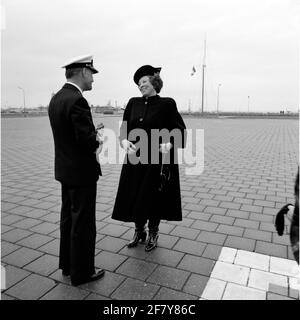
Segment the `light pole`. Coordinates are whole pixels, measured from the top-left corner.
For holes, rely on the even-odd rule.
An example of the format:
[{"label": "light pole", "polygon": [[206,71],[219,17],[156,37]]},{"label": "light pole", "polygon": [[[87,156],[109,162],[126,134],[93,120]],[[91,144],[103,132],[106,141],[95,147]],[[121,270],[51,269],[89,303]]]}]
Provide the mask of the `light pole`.
[{"label": "light pole", "polygon": [[217,113],[219,113],[219,91],[221,84],[218,84],[218,88],[217,99]]},{"label": "light pole", "polygon": [[248,112],[249,114],[249,110],[250,100],[250,96],[248,96]]},{"label": "light pole", "polygon": [[18,88],[22,90],[23,94],[23,103],[24,111],[23,109],[24,115],[25,117],[25,107],[26,109],[25,102],[25,91],[22,87],[18,86]]}]

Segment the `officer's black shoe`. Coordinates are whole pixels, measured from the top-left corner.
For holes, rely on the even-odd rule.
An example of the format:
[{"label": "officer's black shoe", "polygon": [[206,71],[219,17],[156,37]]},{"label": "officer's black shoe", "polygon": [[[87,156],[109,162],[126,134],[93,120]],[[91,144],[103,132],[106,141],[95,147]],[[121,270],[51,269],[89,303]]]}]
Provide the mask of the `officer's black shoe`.
[{"label": "officer's black shoe", "polygon": [[81,278],[75,279],[71,279],[71,282],[73,286],[77,286],[82,284],[90,282],[95,281],[103,277],[105,272],[105,270],[101,269],[99,269],[95,271],[95,273],[89,276]]},{"label": "officer's black shoe", "polygon": [[145,247],[145,251],[149,252],[150,251],[157,247],[158,233],[156,232],[149,232],[149,236],[147,240],[147,243]]},{"label": "officer's black shoe", "polygon": [[137,246],[138,242],[141,240],[143,243],[146,240],[147,234],[145,230],[141,231],[135,231],[133,239],[129,242],[127,246],[129,247],[127,248],[131,248]]},{"label": "officer's black shoe", "polygon": [[70,276],[70,272],[66,270],[63,269],[62,271],[62,275],[66,277],[69,276]]}]

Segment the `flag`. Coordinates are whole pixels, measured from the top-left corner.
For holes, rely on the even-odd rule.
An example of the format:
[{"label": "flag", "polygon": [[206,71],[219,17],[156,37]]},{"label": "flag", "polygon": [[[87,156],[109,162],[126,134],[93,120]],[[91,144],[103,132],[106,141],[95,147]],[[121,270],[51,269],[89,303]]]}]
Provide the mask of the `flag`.
[{"label": "flag", "polygon": [[192,76],[195,74],[196,70],[194,66],[193,66],[192,70],[191,75]]}]

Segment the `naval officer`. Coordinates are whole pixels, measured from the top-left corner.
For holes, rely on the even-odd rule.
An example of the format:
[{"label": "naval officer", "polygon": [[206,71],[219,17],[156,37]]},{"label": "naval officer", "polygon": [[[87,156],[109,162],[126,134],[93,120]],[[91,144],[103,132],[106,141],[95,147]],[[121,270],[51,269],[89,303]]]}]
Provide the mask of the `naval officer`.
[{"label": "naval officer", "polygon": [[101,173],[100,165],[97,161],[95,153],[99,146],[99,140],[92,119],[90,108],[86,100],[83,96],[83,91],[92,90],[93,77],[98,71],[93,67],[93,56],[87,55],[72,59],[63,66],[67,80],[62,89],[53,96],[50,102],[48,112],[54,140],[55,154],[55,179],[61,183],[61,196],[62,204],[61,209],[59,267],[62,271],[63,276],[70,276],[72,285],[78,285],[99,279],[104,276],[104,270],[95,269],[94,261],[96,233],[95,214],[97,182]]}]

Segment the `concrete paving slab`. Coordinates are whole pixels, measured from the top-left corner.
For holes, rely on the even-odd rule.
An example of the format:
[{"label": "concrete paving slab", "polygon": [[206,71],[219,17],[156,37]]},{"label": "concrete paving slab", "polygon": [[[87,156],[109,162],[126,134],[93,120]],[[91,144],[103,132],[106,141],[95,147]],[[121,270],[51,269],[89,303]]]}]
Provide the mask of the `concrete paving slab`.
[{"label": "concrete paving slab", "polygon": [[184,286],[183,291],[192,295],[196,296],[201,297],[202,294],[206,286],[208,281],[209,281],[209,277],[200,275],[198,274],[191,274],[191,275],[188,280]]},{"label": "concrete paving slab", "polygon": [[25,269],[38,274],[42,275],[47,276],[51,274],[56,270],[58,269],[58,257],[57,257],[50,255],[46,254],[35,260],[29,264],[28,264],[23,268]]},{"label": "concrete paving slab", "polygon": [[225,247],[223,247],[218,259],[220,261],[229,263],[233,263],[235,259],[236,255],[238,251],[239,250],[231,248]]},{"label": "concrete paving slab", "polygon": [[189,253],[193,255],[202,256],[203,253],[206,247],[206,245],[207,244],[196,241],[185,239],[179,239],[175,246],[172,248],[175,250],[186,253]]},{"label": "concrete paving slab", "polygon": [[266,292],[264,291],[242,286],[232,283],[228,283],[226,287],[223,295],[222,300],[266,300]]},{"label": "concrete paving slab", "polygon": [[46,222],[44,222],[40,224],[29,229],[30,231],[35,232],[46,235],[48,235],[54,231],[59,229],[59,225],[57,224]]},{"label": "concrete paving slab", "polygon": [[96,294],[92,293],[90,294],[85,298],[83,299],[86,300],[110,300],[112,299]]},{"label": "concrete paving slab", "polygon": [[73,287],[68,285],[62,284],[58,284],[58,285],[47,293],[42,297],[41,296],[41,300],[82,300],[89,295],[89,292],[78,288],[79,287]]},{"label": "concrete paving slab", "polygon": [[285,275],[292,277],[296,277],[299,273],[299,267],[296,261],[289,260],[275,257],[271,257],[270,260],[270,272]]},{"label": "concrete paving slab", "polygon": [[254,269],[252,269],[250,273],[248,285],[250,287],[266,291],[270,290],[269,289],[269,285],[271,284],[280,285],[278,286],[288,287],[288,278],[285,276],[280,275],[272,273],[262,271]]},{"label": "concrete paving slab", "polygon": [[174,301],[179,300],[183,301],[194,300],[198,300],[198,297],[186,293],[163,287],[158,291],[158,292],[153,299],[154,300],[169,300]]},{"label": "concrete paving slab", "polygon": [[127,278],[112,295],[111,297],[114,299],[121,300],[151,300],[157,292],[159,290],[159,286],[141,281],[129,278]]},{"label": "concrete paving slab", "polygon": [[256,252],[268,255],[270,255],[278,257],[287,258],[287,246],[276,244],[271,243],[262,241],[256,241],[256,245],[255,250]]},{"label": "concrete paving slab", "polygon": [[[175,244],[178,242],[179,238],[175,236],[168,235],[162,234],[160,234],[159,237],[159,242],[158,246],[161,247],[169,249],[174,248]],[[201,246],[200,244],[199,246]]]},{"label": "concrete paving slab", "polygon": [[189,272],[184,271],[177,269],[164,266],[160,266],[155,269],[155,270],[147,280],[149,282],[153,283],[157,285],[168,287],[177,290],[181,290],[186,281],[190,274]]},{"label": "concrete paving slab", "polygon": [[177,267],[181,269],[189,271],[194,273],[198,273],[206,276],[210,275],[215,263],[215,261],[213,260],[201,257],[194,256],[192,255],[186,254]]},{"label": "concrete paving slab", "polygon": [[129,230],[129,228],[124,226],[109,224],[111,225],[104,226],[106,227],[101,228],[101,233],[105,235],[111,235],[109,236],[119,237],[127,231]]},{"label": "concrete paving slab", "polygon": [[213,270],[211,274],[211,277],[225,281],[230,282],[246,286],[247,282],[249,276],[250,268],[226,263],[218,261],[217,261]]},{"label": "concrete paving slab", "polygon": [[229,247],[246,250],[249,251],[256,251],[255,247],[256,241],[252,239],[243,238],[243,237],[232,236],[228,236],[225,241],[224,246]]},{"label": "concrete paving slab", "polygon": [[1,235],[11,230],[13,230],[13,227],[8,226],[6,225],[2,225],[1,228]]},{"label": "concrete paving slab", "polygon": [[222,246],[220,246],[212,244],[207,244],[207,245],[204,252],[203,253],[202,257],[207,258],[213,260],[217,260],[219,256],[222,249]]},{"label": "concrete paving slab", "polygon": [[289,277],[289,296],[290,296],[294,298],[299,299],[300,293],[300,277],[298,273],[298,276],[296,278],[292,277]]},{"label": "concrete paving slab", "polygon": [[34,233],[26,230],[15,228],[12,229],[8,231],[3,234],[2,233],[1,239],[6,241],[8,242],[15,243],[22,239],[24,239]]},{"label": "concrete paving slab", "polygon": [[79,286],[80,288],[96,294],[99,295],[103,296],[108,297],[125,281],[126,277],[122,275],[106,271],[104,277],[99,280],[81,285]]},{"label": "concrete paving slab", "polygon": [[205,231],[201,231],[199,235],[196,240],[205,243],[207,243],[219,245],[223,245],[227,237],[227,235],[219,233],[215,233]]},{"label": "concrete paving slab", "polygon": [[39,299],[56,285],[54,281],[46,277],[39,276],[39,275],[32,274],[30,275],[4,292],[10,296],[11,296],[21,300],[35,300]]},{"label": "concrete paving slab", "polygon": [[115,271],[127,258],[126,256],[119,254],[112,253],[107,251],[102,251],[97,255],[95,257],[95,266],[99,268],[103,268],[103,269],[111,271]]},{"label": "concrete paving slab", "polygon": [[282,296],[288,296],[289,292],[288,287],[281,286],[276,284],[270,283],[268,288],[268,292],[273,293],[275,293]]},{"label": "concrete paving slab", "polygon": [[202,294],[201,298],[208,300],[221,300],[226,286],[226,282],[224,281],[213,278],[210,278]]},{"label": "concrete paving slab", "polygon": [[20,248],[8,255],[3,258],[2,261],[10,265],[12,265],[18,267],[22,267],[37,259],[39,257],[43,255],[42,253],[36,250],[31,249],[23,247],[20,247]]},{"label": "concrete paving slab", "polygon": [[149,276],[154,271],[157,266],[157,264],[140,260],[132,258],[128,258],[116,271],[116,273],[124,275],[141,280],[146,280]]},{"label": "concrete paving slab", "polygon": [[5,282],[3,288],[4,289],[8,289],[25,278],[30,275],[30,272],[27,271],[20,268],[8,265],[8,266],[5,267]]},{"label": "concrete paving slab", "polygon": [[267,271],[269,271],[270,261],[270,257],[268,256],[252,252],[250,252],[242,250],[238,250],[237,255],[235,258],[234,263],[238,265],[246,266],[251,268],[256,269]]},{"label": "concrete paving slab", "polygon": [[21,221],[25,218],[24,217],[19,215],[10,213],[10,214],[6,216],[1,219],[1,223],[4,225],[12,225],[17,222],[20,221]]},{"label": "concrete paving slab", "polygon": [[184,253],[176,251],[158,247],[153,251],[149,252],[146,258],[146,261],[150,261],[157,264],[169,266],[174,267],[176,267],[180,261],[181,261],[184,256]]},{"label": "concrete paving slab", "polygon": [[[223,279],[214,279],[214,268],[220,262],[236,267],[245,267],[250,269],[247,282],[240,290],[247,297],[251,298],[256,290],[264,292],[267,299],[282,297],[299,299],[298,278],[289,276],[286,259],[294,261],[290,248],[287,223],[284,236],[279,238],[274,227],[274,218],[279,208],[288,201],[293,201],[294,172],[296,172],[298,160],[298,121],[293,120],[241,119],[200,119],[184,118],[189,128],[203,128],[205,132],[205,171],[198,177],[185,175],[184,164],[180,168],[183,214],[183,222],[161,221],[158,248],[150,254],[145,252],[143,243],[130,250],[125,244],[132,238],[134,227],[132,223],[128,224],[111,219],[111,215],[122,165],[102,165],[103,176],[99,178],[97,200],[97,234],[96,265],[107,270],[104,278],[83,288],[88,293],[82,295],[67,289],[70,285],[69,278],[62,277],[61,270],[56,270],[59,245],[60,185],[53,177],[53,140],[48,118],[42,117],[35,119],[29,118],[2,119],[2,209],[2,263],[8,268],[14,268],[16,282],[1,295],[6,299],[50,298],[56,296],[83,299],[147,299],[208,298],[225,299],[237,292],[236,285]],[[131,258],[131,266],[152,263],[158,266],[142,282],[134,273],[120,274],[117,270]],[[49,255],[54,257],[48,275],[43,277],[25,270],[28,266],[41,273],[48,274],[44,266]],[[30,290],[33,276],[35,280],[42,279],[40,288],[35,292],[24,294],[23,289]],[[106,127],[118,128],[117,123],[120,117],[103,117]],[[270,274],[266,279],[260,273],[261,279],[249,278],[256,270]],[[272,270],[266,270],[262,261],[273,258]],[[257,280],[264,289],[248,287]],[[286,278],[286,282],[272,280],[273,275]],[[260,260],[252,260],[255,253],[267,257]],[[276,264],[276,258],[283,259]],[[216,283],[215,289],[210,283]],[[27,272],[28,276],[21,279]],[[245,265],[239,266],[237,262]]]},{"label": "concrete paving slab", "polygon": [[285,300],[294,300],[294,299],[284,296],[269,292],[267,294],[267,300],[282,300],[280,301]]},{"label": "concrete paving slab", "polygon": [[17,242],[16,244],[19,245],[34,249],[36,249],[53,240],[53,238],[45,235],[37,234],[33,234]]},{"label": "concrete paving slab", "polygon": [[9,254],[15,251],[20,248],[20,246],[15,244],[4,241],[1,241],[1,257],[4,257]]},{"label": "concrete paving slab", "polygon": [[186,227],[176,226],[170,234],[171,235],[177,236],[180,237],[187,239],[193,240],[196,239],[196,238],[200,231],[195,229],[188,228]]},{"label": "concrete paving slab", "polygon": [[46,243],[46,244],[39,247],[38,250],[42,252],[47,253],[54,256],[58,256],[59,254],[59,239],[54,239],[50,241]]},{"label": "concrete paving slab", "polygon": [[96,243],[96,247],[103,250],[110,251],[115,253],[119,252],[122,248],[126,246],[128,242],[125,240],[114,237],[109,236],[105,236],[105,237]]}]

